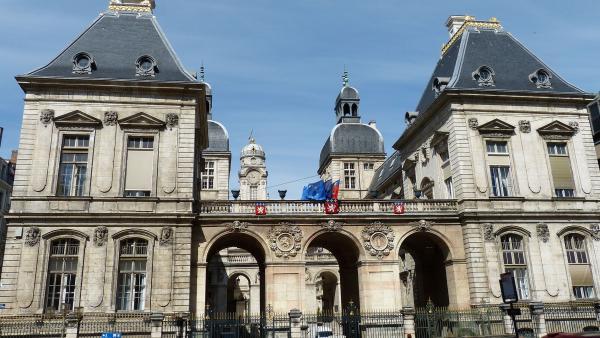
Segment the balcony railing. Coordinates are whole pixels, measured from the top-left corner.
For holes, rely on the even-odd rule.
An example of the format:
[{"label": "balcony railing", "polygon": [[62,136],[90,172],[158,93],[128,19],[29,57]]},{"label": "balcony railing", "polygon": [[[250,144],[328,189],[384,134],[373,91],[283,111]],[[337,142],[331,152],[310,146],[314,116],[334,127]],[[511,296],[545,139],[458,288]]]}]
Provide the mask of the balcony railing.
[{"label": "balcony railing", "polygon": [[[255,214],[257,202],[265,205],[268,215],[277,214],[325,214],[324,202],[306,201],[296,201],[291,200],[287,201],[202,201],[200,204],[200,214]],[[405,213],[429,212],[449,212],[457,210],[457,204],[456,200],[414,200],[400,201],[396,200],[392,201],[388,200],[341,200],[339,206],[339,213],[344,214],[367,213],[393,213],[395,204],[400,202],[404,203]]]}]

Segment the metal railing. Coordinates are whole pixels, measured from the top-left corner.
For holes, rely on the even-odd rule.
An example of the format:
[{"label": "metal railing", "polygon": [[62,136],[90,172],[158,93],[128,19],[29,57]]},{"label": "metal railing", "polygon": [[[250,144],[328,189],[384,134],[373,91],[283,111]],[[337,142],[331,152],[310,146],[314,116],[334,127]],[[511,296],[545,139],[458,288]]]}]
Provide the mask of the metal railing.
[{"label": "metal railing", "polygon": [[356,311],[345,311],[341,313],[308,313],[302,315],[302,328],[303,337],[345,337],[349,338],[368,337],[373,338],[404,337],[404,324],[403,317],[400,311]]},{"label": "metal railing", "polygon": [[[266,207],[268,214],[302,214],[325,213],[324,202],[306,201],[291,201],[204,201],[200,202],[200,214],[254,214],[257,203],[262,203]],[[409,200],[405,201],[393,200],[342,200],[339,204],[339,213],[343,214],[364,213],[393,213],[395,205],[400,202],[404,203],[405,213],[426,212],[440,212],[457,211],[458,205],[456,200]]]},{"label": "metal railing", "polygon": [[596,309],[594,303],[586,303],[544,304],[544,313],[547,332],[572,332],[595,331],[600,331],[600,321],[597,317]]}]

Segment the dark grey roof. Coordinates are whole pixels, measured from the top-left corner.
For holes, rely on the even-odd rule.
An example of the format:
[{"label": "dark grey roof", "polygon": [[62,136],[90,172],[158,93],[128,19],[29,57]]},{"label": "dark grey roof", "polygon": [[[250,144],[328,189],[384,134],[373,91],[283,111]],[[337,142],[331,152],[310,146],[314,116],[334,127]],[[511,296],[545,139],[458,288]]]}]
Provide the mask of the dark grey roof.
[{"label": "dark grey roof", "polygon": [[349,86],[344,86],[338,96],[338,100],[341,99],[359,100],[359,95],[357,90],[353,87]]},{"label": "dark grey roof", "polygon": [[326,141],[321,151],[319,165],[320,171],[332,155],[349,155],[358,154],[381,155],[385,156],[384,141],[380,132],[371,126],[361,123],[340,123],[334,127],[329,137]]},{"label": "dark grey roof", "polygon": [[[434,102],[436,95],[433,86],[436,79],[449,81],[445,89],[462,89],[488,91],[530,92],[549,93],[583,93],[580,89],[568,83],[552,70],[509,33],[501,29],[493,29],[466,27],[463,34],[447,49],[440,59],[425,89],[416,110],[422,113]],[[495,75],[493,86],[482,86],[473,78],[473,74],[480,66],[486,66],[492,69]],[[529,79],[531,75],[540,69],[544,69],[552,76],[550,88],[539,87]]]},{"label": "dark grey roof", "polygon": [[389,179],[396,176],[401,171],[402,167],[402,162],[400,157],[400,153],[397,151],[387,158],[385,162],[375,171],[373,179],[369,187],[369,191],[378,191],[385,186]]},{"label": "dark grey roof", "polygon": [[229,152],[229,136],[227,131],[225,127],[220,123],[216,121],[210,120],[208,122],[208,134],[209,144],[207,149],[203,150],[204,153],[209,152]]},{"label": "dark grey roof", "polygon": [[[182,65],[158,24],[154,16],[147,14],[142,14],[107,12],[101,14],[83,33],[53,60],[48,65],[25,75],[29,77],[47,77],[89,79],[110,79],[136,81],[167,82],[197,82],[192,75],[185,71]],[[97,68],[90,74],[73,74],[73,57],[81,52],[89,53],[93,58]],[[136,76],[136,62],[138,58],[145,55],[150,55],[156,62],[158,70],[154,77]]]}]

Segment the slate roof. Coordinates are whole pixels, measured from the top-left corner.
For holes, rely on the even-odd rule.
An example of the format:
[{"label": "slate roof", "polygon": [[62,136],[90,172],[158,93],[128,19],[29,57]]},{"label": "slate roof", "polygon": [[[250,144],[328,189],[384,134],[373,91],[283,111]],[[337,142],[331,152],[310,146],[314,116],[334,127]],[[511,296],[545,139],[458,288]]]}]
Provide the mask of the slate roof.
[{"label": "slate roof", "polygon": [[[184,69],[172,47],[166,38],[155,17],[149,14],[105,12],[100,15],[90,26],[53,60],[48,65],[24,75],[27,77],[36,77],[117,80],[144,82],[198,82],[195,78]],[[76,53],[85,52],[93,56],[97,68],[90,74],[73,74],[73,59]],[[140,56],[148,55],[155,59],[158,70],[154,77],[136,76],[136,62]]]},{"label": "slate roof", "polygon": [[208,120],[208,138],[209,142],[208,147],[202,153],[213,152],[229,152],[229,137],[227,129],[220,123],[213,120]]},{"label": "slate roof", "polygon": [[375,172],[372,180],[369,187],[369,191],[379,191],[386,184],[388,179],[396,176],[398,172],[400,172],[402,168],[402,161],[400,157],[400,152],[396,151],[389,157],[386,160]]},{"label": "slate roof", "polygon": [[320,171],[332,155],[353,155],[358,154],[381,155],[385,156],[384,143],[383,137],[379,131],[368,125],[361,123],[340,123],[335,126],[325,143],[321,151],[319,165]]},{"label": "slate roof", "polygon": [[[446,51],[439,60],[418,104],[416,110],[422,114],[436,100],[436,92],[432,89],[435,78],[450,78],[445,90],[460,89],[487,91],[526,92],[537,93],[583,93],[583,91],[567,82],[545,64],[514,37],[502,29],[478,28],[466,26],[462,34]],[[494,86],[480,86],[477,80],[473,79],[473,73],[481,66],[491,67],[495,75]],[[551,76],[551,88],[539,88],[530,80],[529,75],[540,69],[545,69]]]}]

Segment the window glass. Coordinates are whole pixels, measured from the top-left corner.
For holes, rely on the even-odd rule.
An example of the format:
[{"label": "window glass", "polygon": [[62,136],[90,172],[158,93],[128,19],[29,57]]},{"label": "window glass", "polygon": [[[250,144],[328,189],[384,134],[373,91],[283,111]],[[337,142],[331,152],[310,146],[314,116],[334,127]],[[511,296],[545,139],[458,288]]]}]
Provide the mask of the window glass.
[{"label": "window glass", "polygon": [[205,190],[210,189],[214,189],[215,171],[215,161],[205,161],[204,165],[204,169],[201,173],[201,188]]},{"label": "window glass", "polygon": [[510,166],[490,166],[490,173],[492,184],[492,192],[493,196],[500,197],[506,197],[511,196],[512,192],[512,185],[510,175]]},{"label": "window glass", "polygon": [[150,136],[129,136],[127,144],[127,155],[125,185],[124,197],[147,197],[151,195],[153,185],[154,169],[154,137]]},{"label": "window glass", "polygon": [[507,142],[503,141],[487,141],[486,144],[487,153],[490,154],[508,154],[508,149]]},{"label": "window glass", "polygon": [[46,304],[46,309],[50,311],[68,310],[72,311],[74,308],[74,304],[79,248],[79,241],[72,239],[59,239],[51,242],[48,266]]},{"label": "window glass", "polygon": [[144,310],[145,302],[146,279],[147,275],[146,269],[147,261],[147,254],[148,242],[142,239],[135,238],[122,241],[120,247],[119,268],[117,292],[117,310],[138,311]]},{"label": "window glass", "polygon": [[87,176],[88,149],[89,145],[89,135],[65,135],[63,138],[63,144],[61,153],[58,178],[57,193],[58,196],[84,196],[86,188]]},{"label": "window glass", "polygon": [[347,189],[354,189],[356,188],[355,165],[354,163],[344,163],[344,187]]},{"label": "window glass", "polygon": [[445,183],[447,194],[447,198],[451,198],[450,199],[454,198],[454,192],[452,178],[451,176],[444,181]]},{"label": "window glass", "polygon": [[505,272],[512,272],[515,278],[515,282],[518,290],[519,299],[529,299],[529,291],[528,274],[526,262],[526,256],[522,237],[515,234],[508,234],[501,237],[501,244],[504,268],[505,268]]},{"label": "window glass", "polygon": [[366,162],[368,163],[364,163],[364,170],[373,170],[374,168],[374,164],[370,162]]},{"label": "window glass", "polygon": [[547,145],[548,153],[551,155],[567,155],[567,147],[566,143],[548,143]]}]

